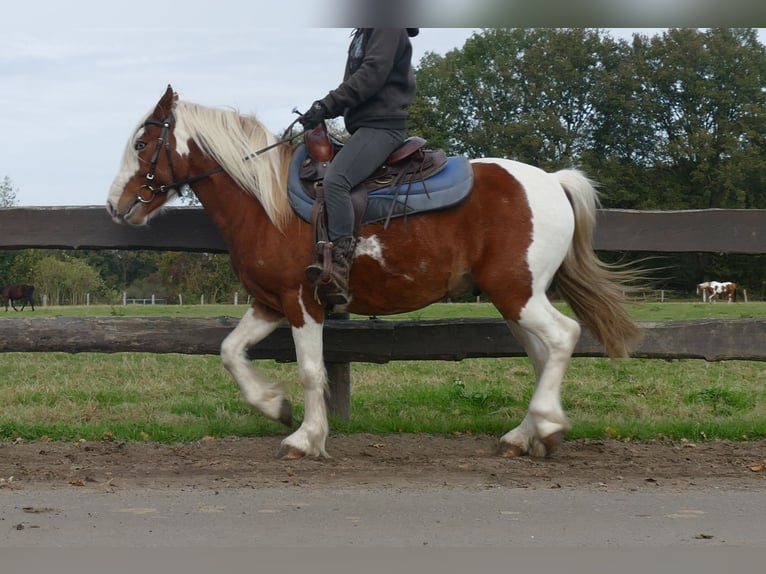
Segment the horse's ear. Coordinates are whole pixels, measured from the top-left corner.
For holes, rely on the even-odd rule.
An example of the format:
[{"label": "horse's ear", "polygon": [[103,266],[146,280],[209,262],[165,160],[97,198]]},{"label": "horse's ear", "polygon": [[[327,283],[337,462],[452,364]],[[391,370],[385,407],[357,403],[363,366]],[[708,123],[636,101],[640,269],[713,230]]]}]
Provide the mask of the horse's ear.
[{"label": "horse's ear", "polygon": [[174,92],[172,86],[169,84],[165,92],[155,108],[154,115],[155,117],[164,119],[170,115],[178,99],[178,94]]}]

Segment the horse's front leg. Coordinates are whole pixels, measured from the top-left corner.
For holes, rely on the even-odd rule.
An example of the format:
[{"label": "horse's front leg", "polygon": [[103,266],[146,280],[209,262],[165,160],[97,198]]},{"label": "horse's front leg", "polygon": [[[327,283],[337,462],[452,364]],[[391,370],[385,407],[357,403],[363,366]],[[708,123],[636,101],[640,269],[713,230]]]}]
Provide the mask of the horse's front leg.
[{"label": "horse's front leg", "polygon": [[262,309],[255,306],[248,310],[235,328],[224,340],[221,347],[221,356],[224,367],[230,372],[238,384],[245,401],[268,417],[288,426],[292,426],[292,411],[290,403],[286,398],[282,385],[269,380],[253,367],[247,353],[248,349],[262,340],[275,330],[283,318],[266,309]]},{"label": "horse's front leg", "polygon": [[303,323],[299,326],[294,325],[292,329],[300,380],[304,390],[304,420],[295,432],[283,440],[278,456],[285,458],[300,458],[304,456],[327,457],[325,445],[329,432],[325,394],[327,387],[327,376],[323,356],[323,324],[305,314]]}]

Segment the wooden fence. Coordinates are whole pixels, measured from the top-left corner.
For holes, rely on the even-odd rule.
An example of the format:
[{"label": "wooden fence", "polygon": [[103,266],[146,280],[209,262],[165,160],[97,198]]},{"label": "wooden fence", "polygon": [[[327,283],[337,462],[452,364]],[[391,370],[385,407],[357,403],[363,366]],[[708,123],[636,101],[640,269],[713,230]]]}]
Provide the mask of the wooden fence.
[{"label": "wooden fence", "polygon": [[[325,354],[331,386],[330,409],[336,416],[350,416],[349,362],[384,362],[395,360],[461,360],[466,358],[524,356],[523,351],[500,319],[471,319],[436,321],[397,321],[372,319],[357,321],[328,321],[325,331]],[[226,253],[226,246],[205,212],[201,208],[183,207],[170,209],[156,219],[151,227],[138,229],[114,224],[101,207],[0,208],[0,249],[47,248],[76,249],[147,249]],[[221,342],[237,322],[230,318],[162,318],[115,317],[103,318],[32,318],[27,315],[4,320],[0,352],[134,352],[218,354]],[[766,254],[766,210],[722,210],[664,211],[601,210],[593,246],[603,251],[672,252],[700,252]],[[643,338],[633,356],[645,358],[700,358],[708,360],[766,360],[766,318],[733,320],[709,320],[641,323]],[[289,329],[285,325],[251,351],[251,357],[284,361],[296,360]],[[575,356],[603,356],[603,350],[586,330],[575,350]]]}]

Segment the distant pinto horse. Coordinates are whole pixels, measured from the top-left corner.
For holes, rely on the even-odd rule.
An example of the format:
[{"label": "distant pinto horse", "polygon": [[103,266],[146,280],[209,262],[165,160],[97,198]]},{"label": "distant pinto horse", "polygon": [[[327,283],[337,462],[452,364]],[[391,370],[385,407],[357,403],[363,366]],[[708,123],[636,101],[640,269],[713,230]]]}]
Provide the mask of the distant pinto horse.
[{"label": "distant pinto horse", "polygon": [[[592,183],[578,170],[550,173],[512,160],[485,158],[469,162],[467,169],[472,178],[472,193],[451,207],[361,226],[351,271],[349,304],[341,310],[370,317],[412,311],[457,294],[480,290],[493,302],[531,359],[536,384],[522,422],[499,439],[501,456],[548,455],[560,444],[570,426],[561,401],[561,382],[582,330],[579,322],[556,309],[545,294],[552,283],[610,356],[626,356],[640,331],[623,306],[626,288],[636,274],[601,263],[592,248],[598,195]],[[327,310],[305,275],[316,246],[313,229],[290,205],[288,192],[289,166],[301,147],[283,144],[254,117],[180,101],[170,87],[132,133],[107,199],[107,211],[116,223],[160,226],[162,206],[190,185],[225,240],[234,270],[252,297],[252,305],[221,345],[222,364],[234,376],[246,401],[272,419],[292,427],[292,409],[283,387],[254,370],[246,350],[264,339],[286,320],[292,331],[300,380],[304,391],[304,417],[299,427],[282,441],[279,457],[325,456],[329,428],[325,399],[327,377],[323,354],[323,327]]]},{"label": "distant pinto horse", "polygon": [[737,290],[737,286],[735,282],[725,281],[716,284],[713,288],[714,292],[713,299],[714,303],[719,298],[725,297],[729,303],[736,302]]},{"label": "distant pinto horse", "polygon": [[14,303],[22,299],[23,303],[21,308],[22,312],[28,303],[31,307],[32,311],[34,311],[34,293],[35,289],[33,285],[20,284],[22,285],[13,284],[4,286],[0,291],[0,295],[5,304],[5,310],[8,311],[9,302],[15,311],[19,311]]},{"label": "distant pinto horse", "polygon": [[729,281],[722,282],[716,281],[710,281],[701,283],[697,285],[697,294],[702,296],[703,302],[716,303],[722,296],[726,298],[728,302],[736,302],[737,292],[737,284]]}]

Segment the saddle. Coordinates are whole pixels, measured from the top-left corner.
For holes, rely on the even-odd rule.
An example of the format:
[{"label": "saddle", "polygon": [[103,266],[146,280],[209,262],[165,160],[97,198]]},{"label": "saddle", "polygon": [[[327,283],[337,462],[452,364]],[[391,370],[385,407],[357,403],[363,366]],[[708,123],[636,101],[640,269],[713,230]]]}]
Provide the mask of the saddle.
[{"label": "saddle", "polygon": [[[355,216],[354,233],[358,238],[364,214],[367,210],[368,198],[370,193],[383,188],[392,188],[394,199],[405,194],[405,202],[413,184],[419,182],[424,186],[427,179],[438,173],[447,166],[447,156],[443,150],[425,150],[426,139],[418,137],[409,137],[395,150],[394,150],[382,165],[366,179],[352,189],[351,198]],[[311,211],[311,222],[313,226],[316,243],[327,242],[327,227],[324,206],[324,195],[323,182],[326,171],[336,153],[341,149],[343,144],[330,138],[324,121],[316,127],[303,133],[306,156],[299,166],[298,175],[303,192],[314,201]],[[386,225],[393,215],[393,208],[386,218]]]}]

